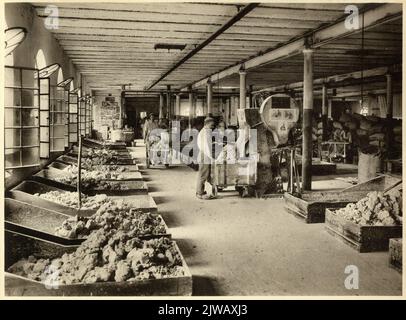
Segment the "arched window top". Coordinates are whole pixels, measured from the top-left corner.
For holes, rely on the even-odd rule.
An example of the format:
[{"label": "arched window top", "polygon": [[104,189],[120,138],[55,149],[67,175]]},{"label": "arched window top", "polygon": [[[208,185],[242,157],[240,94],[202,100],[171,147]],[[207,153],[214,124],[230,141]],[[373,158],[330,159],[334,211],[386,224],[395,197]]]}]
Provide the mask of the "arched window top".
[{"label": "arched window top", "polygon": [[44,68],[48,65],[47,64],[44,53],[42,49],[39,49],[36,55],[35,60],[35,68],[40,69]]},{"label": "arched window top", "polygon": [[70,90],[69,91],[75,90],[74,89],[74,85],[72,80],[70,83]]}]

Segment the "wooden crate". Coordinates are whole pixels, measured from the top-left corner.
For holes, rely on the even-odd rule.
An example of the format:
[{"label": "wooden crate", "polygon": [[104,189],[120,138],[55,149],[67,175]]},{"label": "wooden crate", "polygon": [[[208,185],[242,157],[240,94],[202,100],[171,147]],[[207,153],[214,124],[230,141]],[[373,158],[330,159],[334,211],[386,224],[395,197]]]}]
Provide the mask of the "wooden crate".
[{"label": "wooden crate", "polygon": [[389,248],[389,239],[403,236],[402,235],[402,226],[363,226],[350,221],[338,215],[334,214],[333,209],[327,208],[326,213],[325,226],[328,232],[360,252],[366,252],[387,251]]},{"label": "wooden crate", "polygon": [[[192,276],[188,267],[177,245],[175,246],[181,256],[183,267],[185,274],[181,277],[147,280],[131,282],[102,282],[91,284],[82,284],[62,285],[55,289],[48,289],[43,283],[7,272],[5,272],[5,295],[8,296],[188,296],[192,295]],[[6,256],[5,263],[6,270],[10,266],[17,261],[30,255],[34,255],[38,257],[52,259],[73,251],[77,248],[73,246],[62,246],[35,238],[26,236],[16,233],[10,232],[6,230],[5,235],[6,240],[5,249]]]},{"label": "wooden crate", "polygon": [[300,198],[289,193],[284,193],[285,209],[296,216],[303,218],[306,223],[323,223],[325,220],[325,214],[326,208],[341,208],[352,202],[356,202],[367,195],[367,191],[342,192],[337,191],[333,192],[313,192],[303,193]]},{"label": "wooden crate", "polygon": [[402,238],[393,238],[389,240],[389,260],[390,266],[394,267],[397,270],[402,273]]}]

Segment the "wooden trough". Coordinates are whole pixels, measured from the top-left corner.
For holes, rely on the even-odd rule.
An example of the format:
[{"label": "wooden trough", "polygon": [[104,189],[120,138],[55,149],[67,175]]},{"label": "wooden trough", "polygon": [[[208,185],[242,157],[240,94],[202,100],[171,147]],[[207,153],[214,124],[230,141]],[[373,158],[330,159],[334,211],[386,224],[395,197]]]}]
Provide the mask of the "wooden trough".
[{"label": "wooden trough", "polygon": [[325,226],[328,232],[352,247],[362,253],[366,252],[385,251],[389,250],[389,239],[403,236],[402,235],[402,226],[368,226],[360,225],[348,220],[341,216],[335,214],[333,209],[326,208],[326,211]]},{"label": "wooden trough", "polygon": [[7,272],[7,269],[14,263],[31,255],[37,258],[52,259],[62,256],[65,253],[70,253],[76,250],[76,246],[64,246],[47,241],[5,230],[5,272],[4,287],[6,296],[190,296],[192,293],[192,276],[188,267],[176,243],[176,248],[180,255],[184,272],[183,276],[168,278],[136,281],[132,282],[99,282],[92,284],[82,284],[60,285],[56,288],[52,288],[46,287],[44,283]]},{"label": "wooden trough", "polygon": [[383,191],[394,185],[401,180],[399,178],[386,175],[382,175],[360,184],[338,191],[314,192],[309,192],[303,193],[299,196],[294,195],[287,193],[284,194],[285,204],[285,209],[290,213],[294,214],[299,217],[303,218],[306,223],[321,223],[325,221],[325,208],[339,208],[344,207],[349,203],[358,201],[372,191]]}]

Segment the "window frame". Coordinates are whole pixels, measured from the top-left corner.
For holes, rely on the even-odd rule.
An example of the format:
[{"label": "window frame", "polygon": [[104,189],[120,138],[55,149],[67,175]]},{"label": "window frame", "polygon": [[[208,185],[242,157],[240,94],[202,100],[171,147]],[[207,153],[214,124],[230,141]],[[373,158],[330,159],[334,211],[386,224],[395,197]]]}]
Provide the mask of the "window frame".
[{"label": "window frame", "polygon": [[[74,92],[69,91],[69,105],[68,109],[69,115],[68,126],[68,135],[69,147],[73,146],[71,145],[78,142],[79,138],[79,102],[79,98],[77,93],[72,93]],[[72,104],[76,106],[76,113],[75,111],[71,112],[71,108]],[[76,123],[76,131],[71,131],[71,125],[75,125]],[[71,135],[76,133],[76,139],[71,140]],[[76,99],[76,102],[72,102],[71,98],[73,97],[77,98]],[[76,115],[76,122],[71,121]]]},{"label": "window frame", "polygon": [[[39,125],[40,109],[40,94],[39,69],[34,68],[15,66],[6,66],[4,68],[5,74],[7,73],[6,68],[20,71],[19,72],[19,86],[15,85],[16,81],[11,85],[6,85],[6,77],[4,87],[5,89],[20,90],[20,106],[18,106],[13,102],[13,106],[7,106],[4,102],[4,110],[19,110],[19,125],[6,125],[6,119],[4,119],[4,127],[5,131],[4,138],[4,170],[10,170],[24,168],[36,167],[40,165],[40,129]],[[15,130],[19,130],[20,138],[19,137],[20,142],[18,146],[14,146],[6,147],[6,135],[7,129]],[[24,129],[37,129],[37,144],[29,145],[23,145],[23,135]],[[23,125],[23,110],[36,110],[37,112],[35,117],[37,120],[35,125]],[[19,154],[19,164],[12,163],[12,166],[7,166],[6,157],[6,150],[18,150]],[[23,158],[24,152],[31,149],[37,149],[38,157],[32,164],[23,164]],[[32,90],[33,102],[31,106],[23,106],[23,90]],[[23,76],[25,71],[33,71],[33,83],[36,83],[36,87],[25,86]],[[37,105],[35,108],[35,98],[37,101]]]},{"label": "window frame", "polygon": [[[51,78],[47,77],[39,78],[39,94],[40,98],[39,105],[39,119],[40,151],[40,159],[49,159],[51,151],[50,148],[50,91],[50,79]],[[47,108],[42,109],[41,103],[42,97],[47,97]],[[46,83],[48,93],[43,93],[41,89],[42,87],[42,81],[46,81]],[[43,128],[46,132],[47,131],[45,140],[41,140],[42,136],[41,133]],[[41,122],[42,118],[41,116],[44,112],[46,116],[46,123],[44,124]],[[47,145],[47,149],[42,149],[46,147]]]}]

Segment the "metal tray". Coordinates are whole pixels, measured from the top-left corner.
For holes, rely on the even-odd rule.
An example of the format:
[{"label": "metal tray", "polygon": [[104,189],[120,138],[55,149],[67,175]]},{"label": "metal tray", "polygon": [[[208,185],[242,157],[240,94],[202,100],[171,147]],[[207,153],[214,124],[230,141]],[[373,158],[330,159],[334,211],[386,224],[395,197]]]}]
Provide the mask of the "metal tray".
[{"label": "metal tray", "polygon": [[[148,194],[148,189],[147,184],[143,181],[120,181],[116,180],[114,181],[110,180],[110,182],[114,182],[123,185],[127,186],[128,189],[122,190],[123,189],[117,190],[101,189],[97,188],[89,189],[84,188],[82,191],[84,194],[93,195],[97,194],[116,195],[118,196],[123,195],[144,194]],[[57,178],[63,176],[63,171],[52,168],[48,168],[40,171],[31,177],[32,180],[36,181],[58,188],[68,191],[76,191],[76,186],[74,186],[56,181]]]},{"label": "metal tray", "polygon": [[71,239],[54,235],[55,228],[59,227],[70,216],[57,212],[12,199],[6,198],[5,201],[5,229],[36,237],[64,245],[77,245],[84,241],[84,239]]},{"label": "metal tray", "polygon": [[[24,202],[37,206],[59,212],[63,213],[70,216],[88,216],[94,214],[97,210],[79,210],[53,202],[46,200],[34,195],[36,193],[44,193],[52,191],[67,192],[65,190],[50,186],[39,182],[26,180],[28,181],[24,181],[14,188],[6,193],[7,197]],[[144,212],[157,212],[158,210],[157,205],[152,197],[147,194],[138,194],[140,195],[122,196],[109,196],[113,200],[121,200],[125,203]]]},{"label": "metal tray", "polygon": [[[118,173],[123,177],[120,179],[104,179],[110,181],[129,181],[133,180],[137,181],[142,181],[143,179],[142,174],[138,171],[124,171]],[[48,164],[48,168],[51,168],[51,170],[57,170],[61,171],[61,174],[64,174],[64,170],[68,168],[68,167],[72,165],[69,165],[57,162],[54,162],[49,165]]]},{"label": "metal tray", "polygon": [[[132,282],[102,282],[91,284],[60,285],[57,289],[48,289],[43,283],[7,272],[5,272],[5,295],[8,296],[190,296],[192,293],[192,276],[188,267],[176,243],[174,243],[181,257],[185,275],[178,277],[162,279],[147,280]],[[52,259],[61,256],[65,253],[72,253],[76,248],[75,246],[64,246],[6,230],[5,233],[5,271],[14,263],[33,254],[38,258]]]},{"label": "metal tray", "polygon": [[60,204],[55,202],[44,199],[34,195],[36,193],[46,193],[52,191],[66,192],[66,190],[61,189],[44,184],[34,181],[24,181],[11,190],[6,192],[6,197],[27,203],[35,206],[44,208],[62,213],[71,216],[88,216],[93,214],[98,210],[80,210],[66,206]]},{"label": "metal tray", "polygon": [[[59,160],[61,159],[55,159],[57,160],[53,162],[48,166],[51,167],[62,170],[66,168],[71,165],[77,165],[77,161],[75,162],[69,163],[65,161]],[[127,170],[122,173],[134,172],[138,172],[139,170],[138,166],[137,164],[134,164],[130,165],[117,165],[126,169]],[[106,165],[104,166],[108,166],[110,165]]]}]

